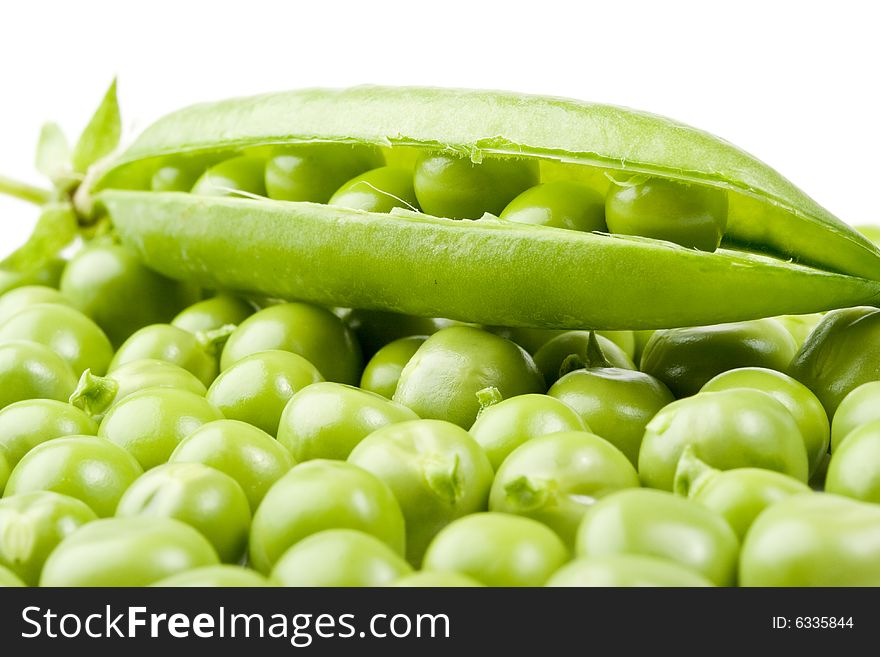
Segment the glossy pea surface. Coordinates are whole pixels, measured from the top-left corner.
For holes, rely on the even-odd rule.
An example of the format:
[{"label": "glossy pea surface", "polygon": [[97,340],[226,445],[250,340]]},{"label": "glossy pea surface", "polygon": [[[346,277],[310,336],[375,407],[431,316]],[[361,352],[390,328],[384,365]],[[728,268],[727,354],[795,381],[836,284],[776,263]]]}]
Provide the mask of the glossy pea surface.
[{"label": "glossy pea surface", "polygon": [[500,218],[513,222],[583,231],[606,231],[604,200],[600,194],[582,182],[558,180],[534,186],[521,193],[508,204],[500,214]]},{"label": "glossy pea surface", "polygon": [[281,149],[268,160],[265,169],[265,188],[270,198],[289,201],[305,201],[317,203],[327,203],[335,191],[347,181],[369,169],[380,166],[384,163],[381,154],[374,147],[343,144],[316,143],[291,146]]},{"label": "glossy pea surface", "polygon": [[512,199],[527,189],[537,184],[539,179],[537,162],[531,160],[499,159],[486,159],[479,163],[475,163],[466,158],[438,153],[427,153],[417,161],[414,173],[414,187],[416,196],[423,211],[431,215],[456,219],[477,219],[487,212],[498,216]]},{"label": "glossy pea surface", "polygon": [[278,429],[278,440],[299,462],[315,459],[331,459],[344,460],[365,437],[387,425],[419,419],[417,415],[407,407],[370,392],[347,385],[330,382],[323,382],[307,386],[294,395],[283,410]]},{"label": "glossy pea surface", "polygon": [[[588,350],[591,331],[568,331],[554,337],[549,340],[534,353],[534,361],[543,374],[546,385],[549,387],[567,372],[562,370],[564,364],[568,370],[577,369],[597,364],[591,362]],[[636,368],[629,356],[616,344],[604,336],[596,334],[595,338],[608,365],[623,369],[635,370]]]},{"label": "glossy pea surface", "polygon": [[150,585],[172,575],[204,566],[217,565],[218,558],[211,544],[196,530],[182,522],[168,518],[132,517],[102,519],[85,525],[66,538],[51,554],[43,569],[40,585],[52,587],[79,587],[90,586],[129,587]]},{"label": "glossy pea surface", "polygon": [[266,578],[252,570],[244,567],[227,564],[204,566],[173,575],[152,584],[151,586],[163,588],[204,588],[227,587],[266,587],[271,585]]},{"label": "glossy pea surface", "polygon": [[698,185],[658,178],[612,184],[605,201],[605,212],[608,230],[613,233],[642,236],[676,243],[686,247],[713,252],[719,245],[726,229],[728,208],[726,191],[703,185]]},{"label": "glossy pea surface", "polygon": [[849,433],[847,437],[831,455],[825,482],[825,491],[880,505],[880,420],[876,420],[861,426]]},{"label": "glossy pea surface", "polygon": [[46,346],[32,342],[18,340],[0,344],[0,410],[16,402],[31,399],[51,399],[65,402],[76,386],[76,377],[69,363]]},{"label": "glossy pea surface", "polygon": [[390,312],[358,309],[353,309],[345,316],[345,323],[355,334],[365,356],[370,357],[376,353],[383,347],[399,339],[414,336],[427,336],[435,333],[439,330],[457,324],[453,321],[436,318],[419,317]]},{"label": "glossy pea surface", "polygon": [[237,297],[227,294],[218,294],[210,298],[199,301],[181,310],[170,322],[174,326],[195,333],[216,330],[228,325],[238,325],[255,312],[254,307],[246,301]]},{"label": "glossy pea surface", "polygon": [[560,538],[546,526],[532,519],[502,513],[486,512],[468,515],[455,521],[443,529],[430,544],[424,560],[425,569],[462,574],[488,586],[530,587],[543,586],[553,573],[569,559],[569,552]]},{"label": "glossy pea surface", "polygon": [[128,338],[119,348],[111,361],[109,371],[112,372],[121,366],[134,360],[149,359],[161,360],[179,366],[195,375],[206,386],[210,386],[218,372],[217,359],[208,346],[188,331],[168,324],[155,324],[140,329]]},{"label": "glossy pea surface", "polygon": [[403,369],[393,400],[411,408],[419,417],[449,421],[466,429],[471,427],[481,407],[476,393],[490,386],[497,388],[504,398],[530,393],[542,393],[545,389],[541,375],[528,353],[510,341],[480,329],[462,326],[446,328],[429,337]]},{"label": "glossy pea surface", "polygon": [[68,436],[45,442],[35,447],[22,458],[12,471],[4,493],[5,498],[36,491],[50,491],[73,497],[86,503],[100,517],[112,516],[122,495],[142,472],[140,465],[128,452],[104,439],[93,436]]},{"label": "glossy pea surface", "polygon": [[712,582],[691,569],[672,561],[661,558],[624,554],[612,554],[603,556],[585,557],[574,560],[557,571],[546,584],[550,587],[706,587],[715,586]]},{"label": "glossy pea surface", "polygon": [[327,529],[355,529],[371,534],[388,545],[402,557],[405,552],[405,532],[403,515],[393,494],[387,485],[370,473],[349,463],[337,461],[317,460],[297,465],[277,481],[268,492],[254,515],[249,548],[250,563],[260,572],[269,573],[280,557],[292,546],[308,536]]},{"label": "glossy pea surface", "polygon": [[639,477],[634,467],[622,452],[598,436],[585,432],[569,431],[535,438],[517,448],[506,458],[498,469],[492,485],[489,507],[491,511],[514,514],[535,519],[553,529],[571,550],[574,546],[576,533],[580,522],[589,507],[605,495],[624,488],[639,487]]},{"label": "glossy pea surface", "polygon": [[240,421],[224,419],[209,422],[201,426],[181,441],[169,458],[169,463],[202,463],[228,475],[238,482],[248,499],[252,512],[256,510],[265,495],[274,483],[293,467],[295,462],[288,451],[268,434],[256,427]]},{"label": "glossy pea surface", "polygon": [[394,550],[376,537],[366,533],[350,529],[329,529],[306,537],[284,553],[272,569],[271,581],[278,585],[293,587],[375,587],[384,586],[412,572],[412,567]]},{"label": "glossy pea surface", "polygon": [[243,358],[259,351],[274,350],[290,351],[303,357],[313,364],[326,380],[354,384],[359,381],[362,364],[360,348],[351,332],[340,319],[327,310],[310,304],[300,303],[288,303],[268,307],[256,313],[241,323],[230,336],[222,351],[221,369],[224,370]]},{"label": "glossy pea surface", "polygon": [[349,180],[334,192],[328,203],[337,206],[378,213],[387,213],[396,208],[418,210],[418,204],[413,187],[412,172],[404,168],[387,166],[371,170]]},{"label": "glossy pea surface", "polygon": [[427,336],[411,336],[397,339],[379,349],[368,362],[363,372],[360,383],[362,389],[381,395],[388,399],[392,398],[404,367],[414,355],[427,338]]},{"label": "glossy pea surface", "polygon": [[280,419],[287,403],[296,393],[311,384],[323,381],[321,374],[315,366],[303,357],[291,352],[276,350],[268,350],[249,355],[239,360],[223,371],[211,385],[205,398],[223,413],[226,418],[247,422],[274,436],[278,432]]},{"label": "glossy pea surface", "polygon": [[576,553],[583,557],[596,557],[624,554],[639,555],[666,559],[689,568],[718,586],[732,586],[736,583],[737,561],[739,544],[734,532],[724,519],[696,502],[679,497],[667,492],[645,489],[633,489],[616,492],[599,501],[588,510],[578,530]]},{"label": "glossy pea surface", "polygon": [[38,285],[29,285],[20,287],[0,294],[0,324],[19,312],[33,305],[40,304],[48,304],[71,305],[71,301],[55,288]]},{"label": "glossy pea surface", "polygon": [[480,587],[484,585],[470,577],[458,573],[429,571],[423,570],[411,574],[405,575],[391,583],[390,586],[408,588],[439,588]]},{"label": "glossy pea surface", "polygon": [[98,435],[132,454],[145,470],[166,462],[177,445],[187,436],[206,423],[223,418],[222,414],[203,397],[194,393],[168,388],[149,388],[128,396],[109,410],[100,425]]},{"label": "glossy pea surface", "polygon": [[265,161],[258,157],[244,155],[228,159],[211,167],[200,176],[191,189],[193,194],[207,196],[233,196],[240,192],[262,196],[266,196],[266,188],[264,178]]},{"label": "glossy pea surface", "polygon": [[15,466],[30,450],[42,443],[67,435],[93,435],[97,433],[98,427],[97,423],[79,409],[61,401],[44,399],[29,399],[14,403],[0,410],[0,449],[5,455],[10,468]]},{"label": "glossy pea surface", "polygon": [[388,485],[400,505],[405,520],[407,560],[414,565],[420,564],[427,546],[442,528],[459,517],[486,510],[494,473],[488,459],[480,447],[466,431],[453,424],[436,420],[413,420],[390,425],[372,432],[354,448],[347,461],[373,474]]},{"label": "glossy pea surface", "polygon": [[870,381],[853,388],[842,400],[834,413],[831,429],[831,452],[836,451],[843,443],[846,437],[855,430],[864,425],[880,419],[880,381]]}]

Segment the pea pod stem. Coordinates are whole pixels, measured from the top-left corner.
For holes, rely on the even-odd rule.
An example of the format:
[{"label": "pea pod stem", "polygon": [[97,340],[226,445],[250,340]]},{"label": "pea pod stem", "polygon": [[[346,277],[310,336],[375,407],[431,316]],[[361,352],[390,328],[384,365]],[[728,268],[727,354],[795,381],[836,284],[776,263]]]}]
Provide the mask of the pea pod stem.
[{"label": "pea pod stem", "polygon": [[52,197],[52,191],[0,175],[0,193],[9,196],[37,205],[43,205],[49,202]]}]

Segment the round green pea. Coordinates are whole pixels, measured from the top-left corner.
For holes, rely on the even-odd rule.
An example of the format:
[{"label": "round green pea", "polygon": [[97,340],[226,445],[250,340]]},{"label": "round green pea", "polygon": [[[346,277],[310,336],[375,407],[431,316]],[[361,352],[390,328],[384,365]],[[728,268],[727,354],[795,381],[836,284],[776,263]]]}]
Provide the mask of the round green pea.
[{"label": "round green pea", "polygon": [[55,288],[38,285],[29,285],[16,288],[0,295],[0,324],[21,311],[33,305],[42,304],[72,305],[70,300]]},{"label": "round green pea", "polygon": [[70,364],[44,345],[26,341],[11,341],[0,344],[0,410],[18,401],[33,399],[51,399],[65,402],[76,387],[76,378]]},{"label": "round green pea", "polygon": [[245,554],[251,521],[250,507],[245,493],[236,481],[225,473],[201,463],[177,463],[162,464],[145,473],[132,483],[120,499],[116,512],[116,517],[131,517],[138,516],[175,518],[195,528],[211,542],[221,560],[226,563],[235,563]]},{"label": "round green pea", "polygon": [[378,149],[367,146],[347,144],[315,143],[286,147],[268,160],[265,170],[265,186],[270,198],[289,201],[303,201],[319,203],[327,203],[335,191],[347,181],[367,170],[384,165],[384,159]]},{"label": "round green pea", "polygon": [[46,560],[39,584],[45,587],[129,587],[148,586],[175,574],[218,563],[218,558],[211,544],[196,530],[182,522],[170,518],[138,517],[102,519],[86,524],[64,539]]},{"label": "round green pea", "polygon": [[411,336],[398,339],[386,345],[377,351],[366,365],[361,378],[360,387],[365,390],[378,394],[388,399],[392,398],[404,367],[414,355],[421,345],[427,340],[427,336]]},{"label": "round green pea", "polygon": [[576,553],[583,557],[598,557],[626,554],[662,558],[689,568],[719,586],[732,586],[736,584],[737,562],[739,544],[736,535],[724,519],[696,502],[662,491],[643,489],[627,489],[606,496],[587,511],[578,530]]},{"label": "round green pea", "polygon": [[100,426],[98,435],[130,452],[145,470],[152,468],[166,462],[177,445],[187,436],[206,423],[223,418],[222,414],[202,396],[186,391],[169,388],[149,388],[130,395],[109,409]]},{"label": "round green pea", "polygon": [[158,192],[189,192],[194,185],[200,174],[198,168],[191,164],[187,166],[166,164],[158,168],[153,174],[150,181],[150,190]]},{"label": "round green pea", "polygon": [[258,157],[245,155],[231,158],[213,166],[203,173],[194,184],[191,191],[193,194],[207,196],[235,196],[241,193],[266,196],[266,186],[264,180],[265,161]]},{"label": "round green pea", "polygon": [[609,232],[617,234],[635,235],[677,243],[685,247],[713,252],[718,248],[727,226],[728,204],[726,191],[706,186],[681,182],[660,178],[649,178],[645,180],[632,180],[623,184],[612,184],[605,199],[605,216]]},{"label": "round green pea", "polygon": [[110,364],[109,371],[112,373],[121,366],[135,360],[150,359],[160,360],[179,366],[195,375],[206,386],[210,386],[218,371],[217,359],[210,351],[210,346],[205,343],[188,331],[168,324],[155,324],[143,328],[134,333],[119,347]]},{"label": "round green pea", "polygon": [[695,455],[710,466],[723,470],[745,467],[756,467],[781,472],[805,483],[808,479],[808,459],[802,435],[793,417],[783,405],[771,396],[757,390],[733,389],[717,392],[708,392],[674,402],[664,408],[647,424],[639,455],[638,468],[643,484],[650,487],[671,491],[678,462],[687,446],[691,446]]},{"label": "round green pea", "polygon": [[399,504],[405,519],[407,560],[414,565],[420,564],[427,546],[441,529],[457,518],[486,509],[493,476],[493,470],[484,452],[469,434],[458,426],[441,420],[416,420],[392,424],[376,430],[361,441],[352,452],[347,461],[375,475],[389,486]]},{"label": "round green pea", "polygon": [[331,205],[378,213],[388,213],[395,208],[401,208],[418,211],[418,204],[413,187],[412,171],[399,167],[386,166],[368,171],[353,178],[337,189],[328,202]]},{"label": "round green pea", "polygon": [[282,412],[290,399],[300,390],[324,379],[316,367],[303,357],[287,351],[269,350],[250,355],[237,361],[218,376],[207,392],[207,400],[222,412],[226,418],[244,421],[272,435],[277,433]]},{"label": "round green pea", "polygon": [[508,204],[500,214],[500,218],[519,223],[538,225],[588,232],[607,232],[605,221],[605,203],[601,195],[586,184],[576,181],[558,180],[534,186],[521,193]]},{"label": "round green pea", "polygon": [[565,403],[547,395],[533,394],[515,396],[490,405],[483,409],[470,429],[470,433],[485,452],[494,470],[498,470],[505,458],[518,447],[540,436],[567,431],[586,431],[590,430],[578,413]]},{"label": "round green pea", "polygon": [[790,332],[796,343],[799,349],[803,345],[812,331],[823,317],[822,313],[816,313],[805,315],[786,315],[773,318]]},{"label": "round green pea", "polygon": [[485,212],[498,216],[516,196],[539,182],[538,163],[532,160],[502,159],[486,159],[478,164],[460,156],[438,153],[427,153],[416,162],[413,180],[415,194],[423,211],[430,215],[455,219],[479,219]]},{"label": "round green pea", "polygon": [[125,450],[102,438],[91,436],[68,436],[48,441],[36,446],[25,455],[13,469],[3,496],[9,497],[36,491],[51,491],[72,497],[85,502],[100,517],[113,516],[119,500],[128,487],[143,473],[137,461]]},{"label": "round green pea", "polygon": [[838,450],[848,435],[858,428],[876,420],[880,420],[880,381],[871,381],[857,386],[844,397],[838,406],[834,414],[831,429],[831,449],[832,453]]},{"label": "round green pea", "polygon": [[362,439],[386,425],[419,419],[417,415],[408,408],[373,393],[343,384],[325,382],[309,385],[296,393],[284,409],[278,429],[278,441],[287,448],[298,462],[321,458],[345,460]]},{"label": "round green pea", "polygon": [[468,430],[472,426],[480,409],[477,393],[488,387],[496,387],[504,398],[530,393],[543,393],[545,389],[542,376],[527,352],[513,342],[477,328],[456,325],[439,331],[427,339],[403,369],[393,399],[413,410],[419,417],[450,421]]},{"label": "round green pea", "polygon": [[216,469],[230,476],[240,485],[248,499],[252,512],[256,510],[265,495],[274,483],[290,470],[295,462],[288,451],[268,434],[254,426],[235,420],[224,419],[206,423],[184,438],[171,454],[168,463],[201,463]]},{"label": "round green pea", "polygon": [[229,325],[238,325],[254,313],[255,309],[252,305],[242,299],[226,294],[219,294],[212,297],[198,302],[185,308],[170,321],[171,325],[195,334],[204,331],[214,331]]},{"label": "round green pea", "polygon": [[825,482],[825,491],[864,501],[880,504],[880,420],[875,420],[853,430],[831,455]]},{"label": "round green pea", "polygon": [[749,388],[765,392],[784,405],[794,418],[802,434],[807,452],[809,464],[809,470],[812,475],[817,469],[829,448],[830,429],[828,419],[821,402],[807,387],[784,373],[764,368],[741,368],[723,373],[713,378],[701,389],[704,393],[739,388]]},{"label": "round green pea", "polygon": [[67,264],[66,259],[59,257],[53,257],[40,266],[25,273],[9,271],[4,269],[0,269],[0,295],[7,293],[12,290],[25,286],[43,286],[53,288],[58,288],[61,276]]},{"label": "round green pea", "polygon": [[534,438],[514,450],[503,462],[497,472],[492,486],[489,507],[491,511],[520,515],[539,521],[554,530],[570,548],[574,547],[578,526],[588,508],[602,497],[620,489],[640,487],[639,478],[634,467],[620,450],[596,435],[582,431],[569,431]]},{"label": "round green pea", "polygon": [[296,587],[377,587],[384,586],[412,572],[412,568],[404,559],[385,543],[370,534],[350,529],[329,529],[304,538],[286,551],[274,566],[271,576],[272,582],[281,586]]},{"label": "round green pea", "polygon": [[225,370],[243,358],[257,352],[269,350],[288,351],[302,356],[315,366],[326,380],[355,385],[359,381],[362,364],[360,349],[352,333],[337,316],[323,308],[303,303],[287,303],[267,307],[243,321],[230,336],[222,352],[221,369]]},{"label": "round green pea", "polygon": [[389,584],[393,587],[412,588],[437,588],[460,587],[482,587],[483,585],[474,579],[470,577],[457,573],[427,571],[423,570],[402,577]]},{"label": "round green pea", "polygon": [[31,449],[47,441],[64,436],[75,435],[95,435],[99,428],[94,420],[77,408],[61,401],[42,399],[31,399],[17,402],[0,410],[0,451],[5,452],[9,467],[14,467]]},{"label": "round green pea", "polygon": [[[535,352],[534,361],[544,377],[546,385],[550,387],[562,376],[568,372],[562,372],[564,365],[568,371],[589,367],[605,366],[606,363],[592,362],[589,348],[591,331],[569,331],[552,338]],[[596,334],[595,337],[608,366],[635,371],[635,365],[626,353],[616,344],[604,336]]]},{"label": "round green pea", "polygon": [[553,575],[547,583],[548,587],[707,587],[715,586],[709,580],[692,570],[675,562],[660,558],[627,554],[609,554],[604,556],[586,557],[577,559],[564,566]]},{"label": "round green pea", "polygon": [[456,520],[440,531],[428,548],[424,561],[424,569],[442,572],[454,572],[470,577],[486,586],[525,587],[543,586],[554,572],[568,560],[569,553],[561,539],[548,527],[530,518],[493,512],[472,514]]},{"label": "round green pea", "polygon": [[6,567],[29,586],[37,586],[46,559],[63,539],[81,526],[98,519],[96,513],[82,500],[50,491],[36,491],[3,498],[0,503],[0,567]]},{"label": "round green pea", "polygon": [[182,572],[163,579],[150,585],[154,587],[167,588],[201,588],[234,587],[266,587],[271,585],[266,578],[252,570],[244,567],[226,564],[211,566],[205,566]]},{"label": "round green pea", "polygon": [[403,514],[392,492],[384,482],[359,467],[342,461],[315,460],[297,465],[277,481],[268,492],[254,515],[250,538],[250,562],[259,572],[268,573],[280,557],[292,546],[308,536],[327,529],[346,528],[360,530],[372,535],[387,544],[402,557],[405,551],[405,531]]},{"label": "round green pea", "polygon": [[441,329],[456,325],[455,321],[436,318],[426,318],[384,311],[353,309],[345,317],[345,323],[355,334],[365,356],[372,356],[381,348],[398,339],[414,336],[426,336],[431,335]]}]

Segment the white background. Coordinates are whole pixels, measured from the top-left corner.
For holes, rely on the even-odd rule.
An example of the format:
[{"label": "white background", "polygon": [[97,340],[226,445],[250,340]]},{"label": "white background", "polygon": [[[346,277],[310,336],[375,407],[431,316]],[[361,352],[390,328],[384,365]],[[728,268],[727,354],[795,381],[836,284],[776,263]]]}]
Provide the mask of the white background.
[{"label": "white background", "polygon": [[[825,2],[641,2],[564,2],[553,0],[494,2],[435,0],[430,2],[241,0],[124,2],[27,0],[0,4],[0,172],[37,182],[32,164],[34,144],[43,120],[57,120],[75,138],[114,75],[118,76],[125,124],[129,135],[163,113],[196,101],[304,86],[341,86],[368,83],[488,87],[566,96],[630,106],[670,116],[721,135],[771,164],[837,215],[853,224],[880,223],[878,196],[880,133],[878,8],[868,0]],[[10,251],[28,232],[37,210],[17,201],[0,200],[0,252]]]}]

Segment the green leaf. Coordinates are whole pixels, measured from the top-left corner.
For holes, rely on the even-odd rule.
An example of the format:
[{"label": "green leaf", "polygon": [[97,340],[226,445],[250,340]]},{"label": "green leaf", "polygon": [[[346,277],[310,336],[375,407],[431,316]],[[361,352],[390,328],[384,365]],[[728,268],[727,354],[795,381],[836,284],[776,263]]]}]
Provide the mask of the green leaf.
[{"label": "green leaf", "polygon": [[19,273],[28,272],[39,267],[55,256],[76,237],[78,230],[76,215],[70,203],[56,203],[45,206],[28,241],[0,263],[0,269]]},{"label": "green leaf", "polygon": [[59,125],[53,122],[47,122],[42,127],[37,146],[36,155],[36,169],[51,180],[56,180],[65,174],[70,165],[70,149],[66,137]]},{"label": "green leaf", "polygon": [[117,85],[114,79],[94,115],[80,137],[73,152],[72,159],[73,168],[76,172],[83,173],[93,164],[102,158],[110,154],[118,145],[121,134],[121,121],[116,90]]}]

